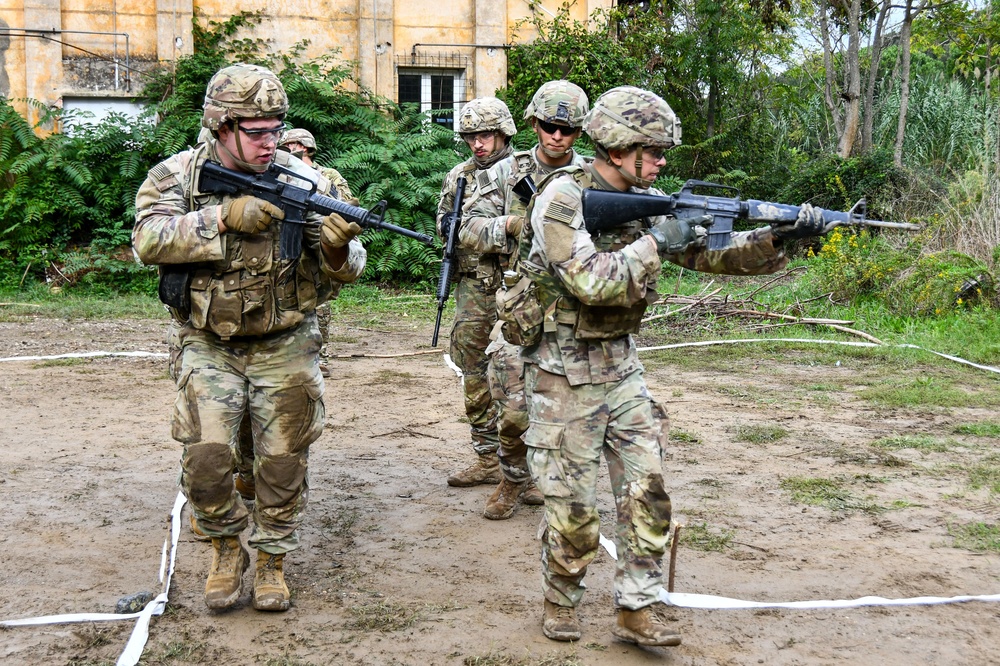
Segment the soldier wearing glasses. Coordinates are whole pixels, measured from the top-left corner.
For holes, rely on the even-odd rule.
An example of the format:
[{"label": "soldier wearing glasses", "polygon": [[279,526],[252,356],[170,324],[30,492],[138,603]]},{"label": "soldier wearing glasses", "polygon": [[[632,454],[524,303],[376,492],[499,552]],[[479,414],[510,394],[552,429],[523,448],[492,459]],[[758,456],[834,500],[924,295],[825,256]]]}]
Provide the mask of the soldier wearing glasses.
[{"label": "soldier wearing glasses", "polygon": [[[165,266],[184,265],[191,273],[187,310],[168,303],[177,328],[177,392],[172,421],[172,437],[183,444],[180,481],[201,530],[211,538],[214,555],[204,591],[207,607],[220,610],[237,603],[250,558],[239,537],[249,522],[249,513],[233,484],[234,450],[241,418],[248,412],[253,436],[256,499],[248,545],[258,551],[253,593],[254,609],[279,612],[289,609],[290,595],[283,576],[284,555],[299,546],[298,531],[308,494],[307,467],[309,445],[322,434],[325,414],[318,356],[321,344],[314,308],[361,275],[367,254],[356,237],[362,229],[336,215],[312,218],[318,225],[305,228],[301,256],[279,259],[278,244],[284,213],[272,204],[247,195],[237,197],[201,194],[198,185],[202,166],[208,159],[230,169],[252,173],[265,171],[273,161],[315,181],[316,172],[286,152],[277,150],[289,104],[281,83],[271,71],[254,65],[238,64],[217,71],[207,87],[202,124],[211,133],[205,142],[171,157],[152,168],[137,194],[133,248],[142,263]],[[329,193],[330,182],[322,177],[318,190]]]},{"label": "soldier wearing glasses", "polygon": [[[485,351],[490,342],[489,335],[496,321],[495,293],[500,283],[501,271],[495,256],[460,246],[455,284],[456,314],[450,337],[450,354],[457,366],[462,370],[465,410],[471,426],[472,445],[477,458],[471,466],[452,475],[446,480],[450,486],[460,487],[499,483],[501,479],[497,451],[499,446],[495,414],[487,379],[487,359]],[[459,177],[466,177],[466,202],[472,198],[486,169],[513,154],[510,139],[517,131],[508,108],[500,99],[489,97],[470,100],[460,112],[458,133],[472,152],[472,156],[452,169],[443,184],[437,215],[438,231],[442,238],[447,238],[451,223],[451,215]]]}]

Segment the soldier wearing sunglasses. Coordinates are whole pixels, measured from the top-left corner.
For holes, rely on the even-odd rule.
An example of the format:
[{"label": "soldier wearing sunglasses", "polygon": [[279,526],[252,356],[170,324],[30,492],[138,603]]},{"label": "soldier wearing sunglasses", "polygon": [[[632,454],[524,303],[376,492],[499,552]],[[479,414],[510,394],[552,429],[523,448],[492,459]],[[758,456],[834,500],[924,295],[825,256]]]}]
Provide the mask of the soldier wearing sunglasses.
[{"label": "soldier wearing sunglasses", "polygon": [[[581,88],[566,80],[545,82],[536,92],[523,115],[534,129],[538,142],[532,149],[515,153],[488,170],[475,196],[468,204],[465,224],[458,237],[463,246],[482,253],[505,271],[509,266],[511,254],[516,249],[527,202],[521,184],[527,177],[539,182],[548,174],[560,168],[584,163],[585,159],[572,149],[580,133],[580,127],[588,111],[588,98]],[[491,394],[496,404],[500,467],[503,477],[485,502],[484,517],[494,520],[511,518],[519,499],[526,504],[539,505],[544,503],[544,498],[531,481],[525,458],[526,452],[523,437],[528,425],[523,378],[523,363],[519,358],[520,348],[505,341],[497,328],[487,352],[489,358],[488,375]]]}]

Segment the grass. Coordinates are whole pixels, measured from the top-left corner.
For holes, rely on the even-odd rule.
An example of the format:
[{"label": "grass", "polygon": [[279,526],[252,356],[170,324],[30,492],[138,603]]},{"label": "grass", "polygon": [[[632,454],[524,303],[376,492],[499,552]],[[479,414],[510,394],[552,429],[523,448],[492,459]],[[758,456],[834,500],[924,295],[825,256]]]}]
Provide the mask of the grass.
[{"label": "grass", "polygon": [[953,385],[949,380],[938,377],[919,377],[902,383],[896,378],[882,381],[856,393],[859,397],[885,407],[993,407],[1000,406],[1000,397],[995,390],[989,391],[968,391]]},{"label": "grass", "polygon": [[787,430],[778,426],[760,425],[738,426],[736,433],[735,441],[759,444],[767,444],[777,442],[784,438],[789,434]]},{"label": "grass", "polygon": [[62,367],[82,365],[87,365],[91,363],[92,359],[90,358],[64,358],[62,359],[52,359],[46,360],[33,364],[32,367],[34,369],[50,367]]},{"label": "grass", "polygon": [[[867,513],[878,513],[886,509],[870,499],[864,499],[854,496],[846,487],[846,481],[842,479],[810,478],[806,477],[786,477],[780,481],[780,487],[791,495],[793,501],[804,504],[824,507],[833,511],[861,511]],[[877,480],[866,475],[858,479],[870,483]]]},{"label": "grass", "polygon": [[962,525],[949,525],[948,532],[953,538],[955,547],[982,553],[1000,553],[1000,526],[978,522]]},{"label": "grass", "polygon": [[1000,438],[1000,423],[988,421],[960,425],[955,427],[952,432],[956,434],[970,435],[979,437]]},{"label": "grass", "polygon": [[709,552],[722,552],[729,546],[735,534],[729,530],[723,530],[718,533],[713,533],[708,527],[707,523],[685,525],[679,533],[680,544],[698,550]]},{"label": "grass", "polygon": [[168,315],[164,307],[155,296],[131,293],[124,294],[112,293],[103,290],[67,289],[55,295],[42,284],[33,284],[20,291],[0,290],[0,302],[28,304],[0,307],[0,322],[20,321],[35,317],[88,320],[129,318],[166,320]]},{"label": "grass", "polygon": [[993,454],[985,458],[968,468],[968,481],[971,488],[975,490],[986,488],[991,494],[1000,494],[1000,454]]},{"label": "grass", "polygon": [[458,609],[458,606],[450,605],[446,606],[426,604],[418,607],[414,607],[387,601],[377,601],[372,603],[353,606],[348,609],[352,617],[344,624],[348,628],[369,631],[389,632],[398,631],[409,628],[422,621],[429,619],[428,615],[437,614],[445,611]]},{"label": "grass", "polygon": [[923,452],[948,452],[952,446],[959,445],[953,440],[942,440],[929,435],[901,435],[890,437],[881,438],[873,441],[869,444],[877,449],[891,450],[914,449]]},{"label": "grass", "polygon": [[697,434],[692,433],[676,428],[671,428],[669,432],[669,440],[672,442],[686,444],[700,444],[702,440],[700,438]]}]

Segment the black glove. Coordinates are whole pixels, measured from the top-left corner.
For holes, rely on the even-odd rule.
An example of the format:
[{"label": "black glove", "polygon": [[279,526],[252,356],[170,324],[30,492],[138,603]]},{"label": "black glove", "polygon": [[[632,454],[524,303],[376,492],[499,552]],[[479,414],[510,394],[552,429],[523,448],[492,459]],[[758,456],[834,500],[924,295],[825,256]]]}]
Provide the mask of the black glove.
[{"label": "black glove", "polygon": [[451,228],[456,216],[454,212],[447,212],[442,217],[440,225],[441,229],[441,237],[446,242],[451,232]]},{"label": "black glove", "polygon": [[707,235],[707,228],[713,224],[714,218],[708,215],[691,218],[679,219],[670,217],[649,229],[649,235],[653,237],[657,244],[658,252],[670,254],[682,252],[690,245],[704,240]]},{"label": "black glove", "polygon": [[772,232],[774,236],[782,240],[793,240],[823,235],[825,231],[825,222],[823,218],[821,209],[816,208],[805,202],[801,207],[795,223],[786,225],[772,227]]}]

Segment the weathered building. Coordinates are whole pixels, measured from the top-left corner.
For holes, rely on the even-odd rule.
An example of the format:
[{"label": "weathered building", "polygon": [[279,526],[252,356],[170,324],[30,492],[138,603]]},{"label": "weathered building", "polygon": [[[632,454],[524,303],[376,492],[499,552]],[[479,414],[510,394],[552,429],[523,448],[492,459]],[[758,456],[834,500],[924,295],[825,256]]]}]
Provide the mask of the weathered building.
[{"label": "weathered building", "polygon": [[[131,97],[141,88],[144,74],[155,66],[166,66],[192,49],[192,17],[197,15],[200,22],[222,21],[239,11],[261,11],[267,18],[247,36],[265,39],[274,51],[282,51],[304,40],[309,40],[302,57],[310,58],[338,49],[340,59],[356,63],[357,81],[381,95],[402,102],[420,102],[424,109],[457,107],[475,96],[491,95],[506,82],[506,52],[517,22],[539,12],[552,17],[562,0],[218,0],[0,0],[0,93],[33,117],[38,111],[22,100],[31,98],[45,105],[89,109],[100,115],[106,108],[129,109]],[[570,9],[572,17],[583,21],[596,9],[612,5],[614,0],[577,0]]]}]

